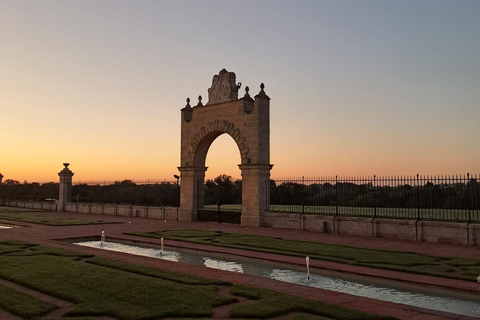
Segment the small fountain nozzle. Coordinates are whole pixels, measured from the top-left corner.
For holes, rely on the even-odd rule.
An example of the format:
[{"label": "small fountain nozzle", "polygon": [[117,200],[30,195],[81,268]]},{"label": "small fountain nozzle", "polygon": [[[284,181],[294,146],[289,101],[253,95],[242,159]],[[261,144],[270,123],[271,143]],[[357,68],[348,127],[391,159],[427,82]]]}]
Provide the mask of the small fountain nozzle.
[{"label": "small fountain nozzle", "polygon": [[307,255],[306,260],[307,276],[307,282],[309,279],[309,265],[310,259]]}]

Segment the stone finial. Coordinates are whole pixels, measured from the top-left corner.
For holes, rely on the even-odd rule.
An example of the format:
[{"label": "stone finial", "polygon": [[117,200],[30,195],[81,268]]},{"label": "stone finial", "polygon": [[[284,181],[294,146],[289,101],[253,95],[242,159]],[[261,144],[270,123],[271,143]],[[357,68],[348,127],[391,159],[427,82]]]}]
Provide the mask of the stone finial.
[{"label": "stone finial", "polygon": [[229,72],[225,69],[222,69],[219,74],[214,76],[212,81],[212,85],[210,89],[208,89],[209,95],[209,100],[207,104],[212,104],[230,101],[238,100],[238,91],[242,83],[236,84],[236,77],[234,72]]},{"label": "stone finial", "polygon": [[198,97],[199,102],[198,100],[197,107],[203,107],[202,98],[202,97],[200,94]]},{"label": "stone finial", "polygon": [[193,110],[191,106],[190,105],[190,98],[187,98],[186,101],[187,103],[185,107],[181,109],[182,114],[184,121],[186,121],[188,123],[192,120],[193,116]]},{"label": "stone finial", "polygon": [[63,163],[64,167],[60,172],[59,175],[64,174],[70,175],[70,173],[73,177],[73,172],[68,168],[69,164],[70,163]]},{"label": "stone finial", "polygon": [[253,100],[249,94],[249,88],[247,85],[245,88],[245,94],[243,98],[248,100],[252,100],[253,102]]},{"label": "stone finial", "polygon": [[267,96],[264,90],[265,87],[264,83],[261,83],[260,85],[260,89],[261,89],[258,95],[256,95],[261,97],[268,98],[269,100],[268,94]]}]

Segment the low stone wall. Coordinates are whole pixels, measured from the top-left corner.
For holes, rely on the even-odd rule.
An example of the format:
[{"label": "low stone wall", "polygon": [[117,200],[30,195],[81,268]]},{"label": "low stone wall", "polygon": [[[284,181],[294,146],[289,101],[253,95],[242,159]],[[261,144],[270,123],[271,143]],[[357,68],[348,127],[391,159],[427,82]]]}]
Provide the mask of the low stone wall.
[{"label": "low stone wall", "polygon": [[[262,227],[303,230],[328,233],[398,239],[405,240],[480,246],[480,223],[462,223],[450,222],[383,219],[332,216],[265,212],[262,217]],[[25,208],[39,209],[49,211],[61,211],[85,213],[103,215],[124,216],[175,220],[177,216],[177,207],[154,207],[89,203],[66,203],[62,211],[59,204],[47,202],[19,201],[0,201],[0,205]],[[179,216],[181,221],[183,217],[180,211]]]},{"label": "low stone wall", "polygon": [[6,206],[37,209],[49,211],[61,211],[85,213],[103,215],[124,216],[150,218],[165,219],[176,219],[176,207],[153,207],[124,205],[104,204],[94,203],[69,203],[65,204],[63,210],[58,203],[34,201],[23,201],[19,200],[17,201],[0,201],[0,205]]},{"label": "low stone wall", "polygon": [[275,213],[270,212],[263,214],[262,227],[274,228],[304,230],[329,233],[351,235],[365,236],[405,240],[468,245],[480,245],[480,224],[474,223],[438,222],[438,221],[382,219],[351,217],[341,217],[301,214]]},{"label": "low stone wall", "polygon": [[57,211],[57,204],[52,202],[30,201],[14,200],[4,201],[0,200],[0,205],[5,206],[15,207],[26,208],[43,210],[50,211]]},{"label": "low stone wall", "polygon": [[93,203],[67,203],[63,211],[70,212],[76,212],[105,215],[122,216],[165,219],[176,219],[176,207],[158,207],[126,205],[99,204]]}]

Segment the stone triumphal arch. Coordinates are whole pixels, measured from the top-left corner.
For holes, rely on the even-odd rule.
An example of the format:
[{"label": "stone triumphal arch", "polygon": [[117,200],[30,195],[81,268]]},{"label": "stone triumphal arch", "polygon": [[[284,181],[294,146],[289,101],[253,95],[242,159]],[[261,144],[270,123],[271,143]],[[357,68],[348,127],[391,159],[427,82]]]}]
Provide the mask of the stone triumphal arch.
[{"label": "stone triumphal arch", "polygon": [[181,166],[179,167],[181,182],[179,220],[196,221],[198,216],[198,211],[204,208],[204,181],[206,169],[205,162],[209,147],[217,137],[223,134],[228,134],[237,144],[241,157],[240,167],[242,179],[242,207],[241,224],[247,226],[260,226],[262,213],[269,208],[270,197],[269,186],[271,165],[270,160],[270,144],[269,109],[270,99],[266,94],[262,83],[260,87],[260,91],[253,99],[249,94],[249,88],[245,86],[245,93],[242,98],[238,98],[241,83],[236,83],[235,73],[222,69],[219,74],[213,77],[212,85],[208,92],[208,102],[204,105],[200,95],[196,105],[192,107],[188,98],[187,104],[181,111]]}]

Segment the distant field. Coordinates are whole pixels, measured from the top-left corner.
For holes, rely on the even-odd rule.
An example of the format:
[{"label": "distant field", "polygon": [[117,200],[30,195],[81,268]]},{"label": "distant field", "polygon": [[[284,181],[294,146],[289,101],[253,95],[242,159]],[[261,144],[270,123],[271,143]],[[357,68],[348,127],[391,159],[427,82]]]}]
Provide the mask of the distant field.
[{"label": "distant field", "polygon": [[[479,210],[470,210],[458,209],[428,209],[406,208],[375,208],[371,207],[321,206],[284,205],[270,205],[270,212],[300,213],[304,212],[309,214],[332,215],[368,217],[374,217],[375,215],[380,218],[418,219],[435,220],[462,221],[469,221],[469,215],[471,221],[480,221],[480,214]],[[241,211],[241,204],[226,204],[221,206],[221,211]],[[205,210],[217,210],[217,205],[206,205]]]}]

